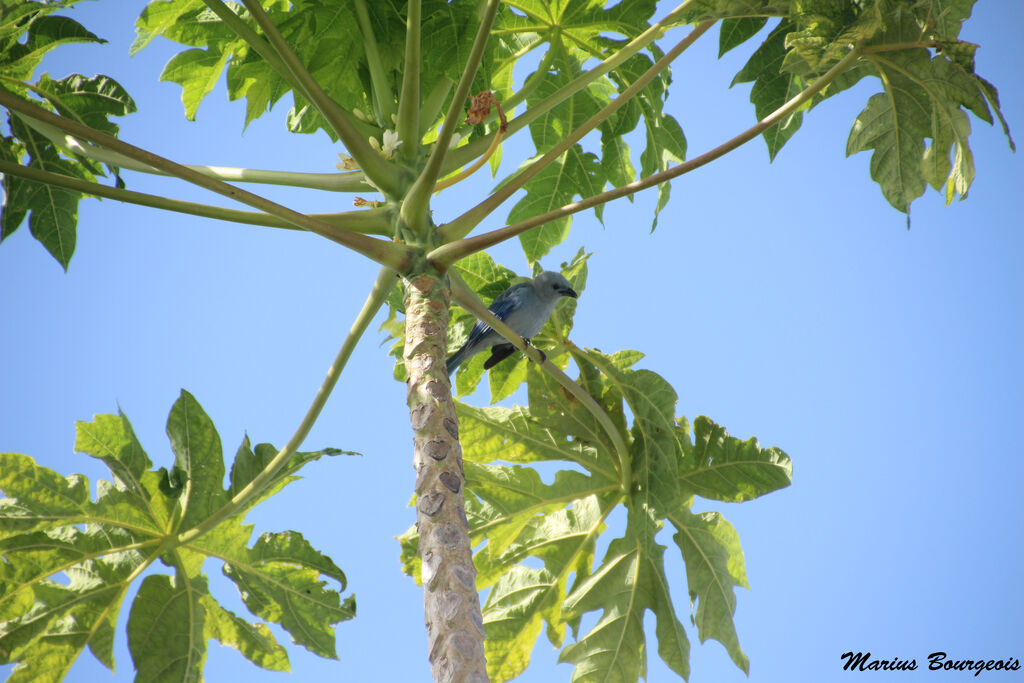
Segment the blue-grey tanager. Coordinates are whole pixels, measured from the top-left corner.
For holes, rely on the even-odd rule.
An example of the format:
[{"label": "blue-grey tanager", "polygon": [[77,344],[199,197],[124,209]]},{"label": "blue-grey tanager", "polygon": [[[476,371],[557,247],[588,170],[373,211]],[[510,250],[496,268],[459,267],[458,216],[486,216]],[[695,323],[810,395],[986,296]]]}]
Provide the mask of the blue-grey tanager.
[{"label": "blue-grey tanager", "polygon": [[[543,271],[530,281],[514,285],[503,292],[489,305],[489,310],[500,320],[507,324],[526,341],[538,333],[550,316],[560,298],[567,296],[574,298],[578,296],[564,276],[557,272]],[[482,321],[476,321],[465,344],[447,359],[447,371],[450,376],[462,362],[487,348],[491,348],[491,356],[485,361],[484,370],[489,369],[515,351],[515,347]]]}]

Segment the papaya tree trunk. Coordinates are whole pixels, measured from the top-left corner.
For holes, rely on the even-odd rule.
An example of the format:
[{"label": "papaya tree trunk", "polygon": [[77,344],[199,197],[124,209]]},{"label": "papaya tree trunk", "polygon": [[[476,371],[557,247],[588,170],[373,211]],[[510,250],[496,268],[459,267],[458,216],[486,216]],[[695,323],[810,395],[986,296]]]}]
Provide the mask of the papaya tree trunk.
[{"label": "papaya tree trunk", "polygon": [[469,530],[465,511],[464,476],[457,420],[445,363],[449,292],[443,275],[434,270],[408,277],[406,292],[406,331],[404,357],[408,378],[408,404],[414,437],[414,466],[416,471],[417,523],[425,600],[425,616],[433,678],[436,683],[483,683],[488,681],[484,651],[484,631],[469,538]]}]

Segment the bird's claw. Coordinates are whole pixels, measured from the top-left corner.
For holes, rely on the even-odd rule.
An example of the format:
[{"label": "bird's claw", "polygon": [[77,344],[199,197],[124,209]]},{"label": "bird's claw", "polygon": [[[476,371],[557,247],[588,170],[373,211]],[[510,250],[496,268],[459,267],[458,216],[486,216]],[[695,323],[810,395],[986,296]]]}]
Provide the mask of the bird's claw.
[{"label": "bird's claw", "polygon": [[521,338],[525,346],[534,348],[540,355],[540,363],[542,364],[547,361],[546,355],[543,351],[532,344],[532,340],[524,337]]}]

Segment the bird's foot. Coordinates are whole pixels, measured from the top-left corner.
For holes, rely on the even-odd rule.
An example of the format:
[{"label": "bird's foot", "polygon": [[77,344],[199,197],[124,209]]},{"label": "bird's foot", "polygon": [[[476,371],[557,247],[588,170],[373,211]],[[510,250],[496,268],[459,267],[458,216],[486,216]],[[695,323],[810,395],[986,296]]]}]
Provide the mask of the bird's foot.
[{"label": "bird's foot", "polygon": [[543,364],[547,359],[546,354],[541,350],[532,344],[532,340],[524,337],[523,336],[522,340],[525,346],[529,347],[533,347],[540,355],[540,363]]}]

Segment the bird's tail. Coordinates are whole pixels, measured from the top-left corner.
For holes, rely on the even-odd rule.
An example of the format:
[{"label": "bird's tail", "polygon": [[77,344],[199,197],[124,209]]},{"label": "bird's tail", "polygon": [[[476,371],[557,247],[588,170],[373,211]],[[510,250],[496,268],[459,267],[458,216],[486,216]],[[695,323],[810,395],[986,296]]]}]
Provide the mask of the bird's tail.
[{"label": "bird's tail", "polygon": [[450,377],[454,373],[457,368],[466,358],[467,346],[464,346],[446,359],[446,367],[447,373]]}]

